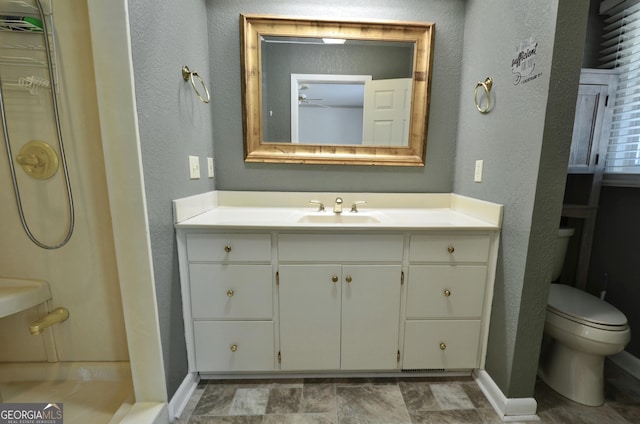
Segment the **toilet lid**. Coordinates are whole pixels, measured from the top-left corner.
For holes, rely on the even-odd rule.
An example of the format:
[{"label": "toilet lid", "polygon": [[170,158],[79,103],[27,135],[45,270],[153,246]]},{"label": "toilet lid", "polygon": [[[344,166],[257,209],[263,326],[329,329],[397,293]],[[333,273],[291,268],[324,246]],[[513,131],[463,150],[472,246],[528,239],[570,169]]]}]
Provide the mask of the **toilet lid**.
[{"label": "toilet lid", "polygon": [[620,311],[612,305],[588,293],[570,286],[559,284],[551,284],[548,302],[548,308],[557,311],[562,314],[590,323],[608,326],[625,326],[627,322],[626,316]]}]

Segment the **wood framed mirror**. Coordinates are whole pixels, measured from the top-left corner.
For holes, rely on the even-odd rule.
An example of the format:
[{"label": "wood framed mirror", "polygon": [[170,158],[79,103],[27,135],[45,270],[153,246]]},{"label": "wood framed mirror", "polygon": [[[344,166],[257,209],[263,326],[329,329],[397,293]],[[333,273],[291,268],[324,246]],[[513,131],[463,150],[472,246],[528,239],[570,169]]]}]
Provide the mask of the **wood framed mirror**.
[{"label": "wood framed mirror", "polygon": [[362,165],[424,166],[425,160],[434,29],[434,23],[379,21],[374,22],[307,19],[289,17],[242,14],[240,18],[245,162]]}]

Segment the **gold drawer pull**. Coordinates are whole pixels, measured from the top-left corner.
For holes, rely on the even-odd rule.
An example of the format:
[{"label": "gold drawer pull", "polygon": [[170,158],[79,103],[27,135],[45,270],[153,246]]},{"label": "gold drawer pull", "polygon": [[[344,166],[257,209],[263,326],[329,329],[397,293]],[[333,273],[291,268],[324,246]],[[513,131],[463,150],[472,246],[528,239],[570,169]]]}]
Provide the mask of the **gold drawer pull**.
[{"label": "gold drawer pull", "polygon": [[236,352],[238,348],[239,347],[235,344],[231,345],[230,349],[232,352]]},{"label": "gold drawer pull", "polygon": [[447,250],[449,254],[453,254],[455,250],[456,249],[452,246],[448,246]]},{"label": "gold drawer pull", "polygon": [[444,296],[449,297],[451,295],[451,291],[447,289],[443,291],[444,295]]},{"label": "gold drawer pull", "polygon": [[224,251],[227,253],[231,252],[232,248],[230,245],[226,245],[224,248]]},{"label": "gold drawer pull", "polygon": [[338,282],[339,279],[337,275],[333,275],[335,276],[332,276],[331,281],[335,283]]},{"label": "gold drawer pull", "polygon": [[234,290],[228,290],[227,293],[226,293],[229,298],[233,297],[234,295]]},{"label": "gold drawer pull", "polygon": [[351,283],[352,282],[352,278],[349,274],[345,279],[347,283]]},{"label": "gold drawer pull", "polygon": [[446,344],[444,343],[440,343],[439,345],[440,349],[444,351],[446,348]]}]

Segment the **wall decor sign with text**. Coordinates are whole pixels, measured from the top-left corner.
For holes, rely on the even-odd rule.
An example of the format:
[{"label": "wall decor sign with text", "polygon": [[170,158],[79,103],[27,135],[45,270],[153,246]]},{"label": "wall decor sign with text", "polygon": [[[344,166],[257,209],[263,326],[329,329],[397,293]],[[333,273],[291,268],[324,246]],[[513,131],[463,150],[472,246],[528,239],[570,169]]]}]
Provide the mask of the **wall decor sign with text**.
[{"label": "wall decor sign with text", "polygon": [[543,74],[536,69],[536,57],[538,52],[539,44],[531,37],[519,43],[516,47],[514,57],[513,55],[511,66],[514,77],[513,84],[516,85],[522,85],[532,81],[538,78]]}]

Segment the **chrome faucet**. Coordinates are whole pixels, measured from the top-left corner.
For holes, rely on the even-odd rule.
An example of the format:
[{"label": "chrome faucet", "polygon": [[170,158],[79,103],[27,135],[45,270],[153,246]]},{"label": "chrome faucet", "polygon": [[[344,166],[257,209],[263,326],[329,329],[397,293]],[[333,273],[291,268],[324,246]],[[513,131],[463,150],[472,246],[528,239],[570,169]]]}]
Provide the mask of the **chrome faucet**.
[{"label": "chrome faucet", "polygon": [[343,200],[341,197],[337,197],[335,201],[333,211],[335,214],[339,214],[342,213],[342,208]]}]

